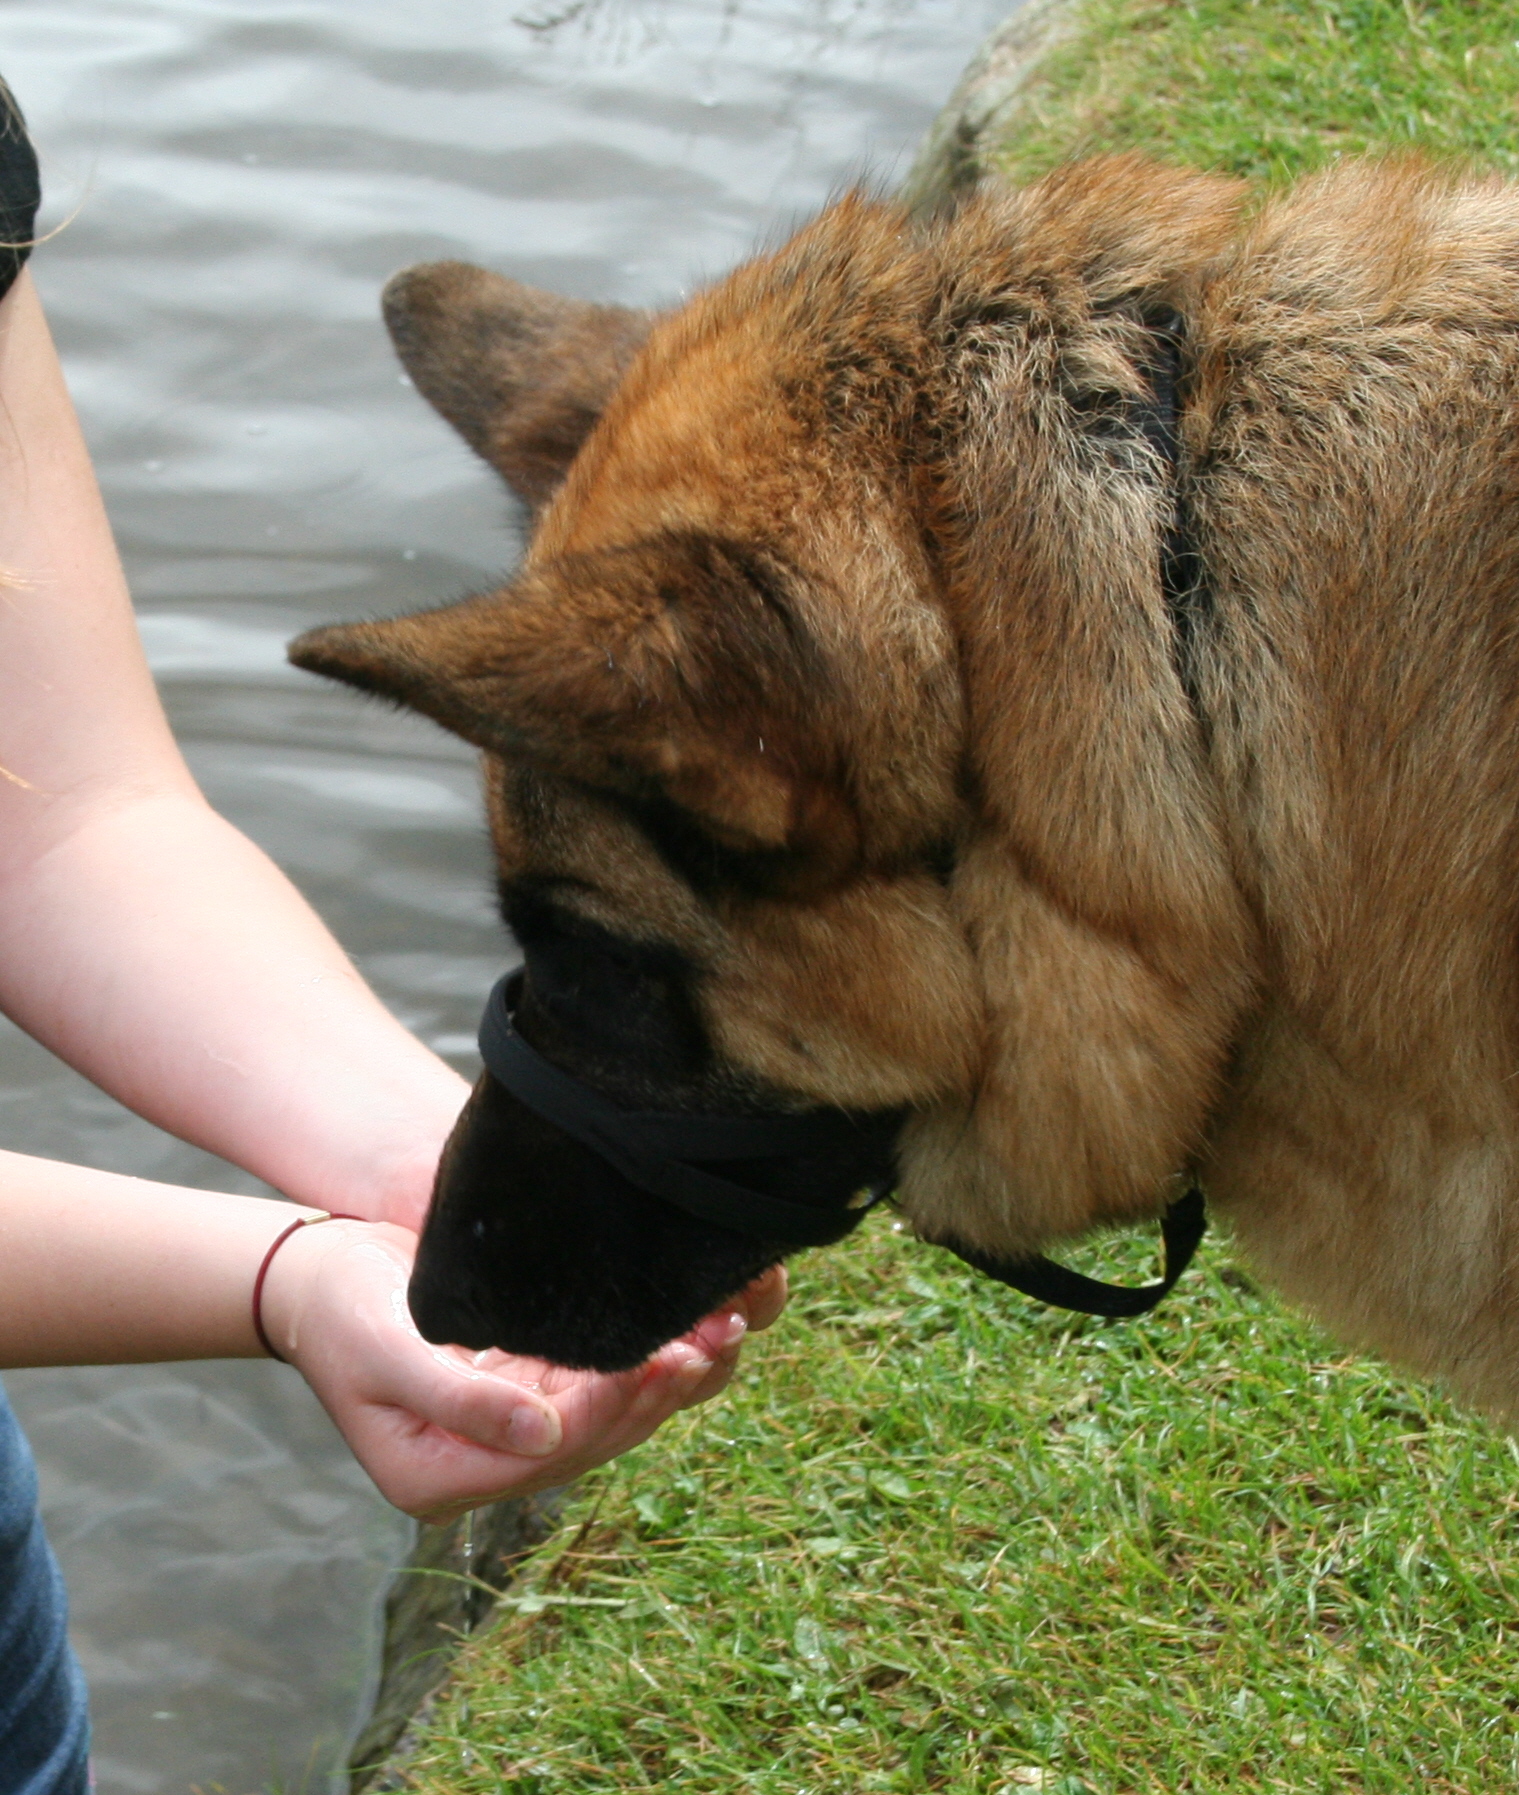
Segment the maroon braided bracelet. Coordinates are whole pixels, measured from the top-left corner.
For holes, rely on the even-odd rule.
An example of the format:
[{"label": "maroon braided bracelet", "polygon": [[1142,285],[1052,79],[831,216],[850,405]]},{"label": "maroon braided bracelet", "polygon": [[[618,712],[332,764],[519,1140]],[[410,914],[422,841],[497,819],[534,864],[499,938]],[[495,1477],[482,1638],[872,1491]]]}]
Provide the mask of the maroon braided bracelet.
[{"label": "maroon braided bracelet", "polygon": [[320,1212],[313,1214],[300,1216],[277,1235],[265,1253],[255,1278],[252,1290],[251,1307],[253,1327],[258,1340],[268,1356],[281,1363],[288,1362],[272,1343],[262,1321],[261,1302],[264,1285],[270,1267],[278,1251],[289,1238],[302,1228],[332,1220],[361,1220],[365,1218],[333,1212]]}]

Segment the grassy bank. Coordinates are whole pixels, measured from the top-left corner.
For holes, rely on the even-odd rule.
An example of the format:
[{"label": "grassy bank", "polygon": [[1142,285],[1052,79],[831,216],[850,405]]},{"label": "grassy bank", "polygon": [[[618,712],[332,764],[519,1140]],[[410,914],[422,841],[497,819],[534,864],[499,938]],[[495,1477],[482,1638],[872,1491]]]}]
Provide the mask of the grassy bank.
[{"label": "grassy bank", "polygon": [[[868,1791],[1009,1795],[1028,1788],[1097,1794],[1486,1795],[1519,1785],[1519,1478],[1511,1445],[1394,1373],[1342,1355],[1231,1272],[1217,1247],[1156,1316],[1134,1325],[1070,1321],[971,1275],[875,1219],[856,1242],[800,1263],[791,1313],[747,1354],[745,1377],[719,1406],[683,1419],[635,1455],[591,1479],[489,1634],[472,1642],[408,1772],[424,1795],[590,1795],[652,1789],[703,1795],[864,1795]],[[1077,150],[1131,146],[1272,181],[1360,148],[1422,148],[1513,169],[1519,144],[1519,5],[1089,0],[1079,34],[1051,60],[999,162],[1020,177]]]},{"label": "grassy bank", "polygon": [[750,1351],[744,1378],[719,1408],[691,1416],[592,1481],[492,1632],[471,1644],[411,1773],[427,1795],[673,1790],[698,1795],[846,1795],[879,1790],[1138,1792],[1481,1792],[1519,1784],[1519,1495],[1511,1446],[1380,1367],[1344,1358],[1228,1271],[1220,1255],[1143,1324],[1070,1323],[958,1268],[954,1261],[876,1223],[861,1241],[803,1263],[791,1315]]},{"label": "grassy bank", "polygon": [[1275,182],[1315,168],[1336,155],[1416,149],[1441,157],[1462,157],[1512,173],[1519,172],[1519,5],[1505,0],[1084,0],[1076,33],[1048,57],[1020,112],[1016,139],[993,150],[992,162],[1016,180],[1042,172],[1073,153],[1135,148],[1197,166]]}]

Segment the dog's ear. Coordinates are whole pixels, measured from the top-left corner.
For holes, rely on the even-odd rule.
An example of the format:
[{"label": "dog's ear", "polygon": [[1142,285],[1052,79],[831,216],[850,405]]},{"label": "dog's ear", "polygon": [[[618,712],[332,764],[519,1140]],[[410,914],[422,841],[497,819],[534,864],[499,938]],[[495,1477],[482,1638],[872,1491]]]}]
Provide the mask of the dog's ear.
[{"label": "dog's ear", "polygon": [[392,278],[383,292],[384,317],[395,347],[417,388],[532,509],[539,509],[553,493],[651,326],[651,314],[560,297],[463,262],[441,262],[408,268]]},{"label": "dog's ear", "polygon": [[298,637],[289,650],[295,664],[402,702],[484,749],[691,817],[720,847],[805,865],[807,883],[839,877],[858,858],[861,827],[844,783],[847,681],[834,677],[803,615],[802,575],[760,552],[698,533],[572,556],[529,570],[507,589],[445,608],[384,622],[329,626]]}]

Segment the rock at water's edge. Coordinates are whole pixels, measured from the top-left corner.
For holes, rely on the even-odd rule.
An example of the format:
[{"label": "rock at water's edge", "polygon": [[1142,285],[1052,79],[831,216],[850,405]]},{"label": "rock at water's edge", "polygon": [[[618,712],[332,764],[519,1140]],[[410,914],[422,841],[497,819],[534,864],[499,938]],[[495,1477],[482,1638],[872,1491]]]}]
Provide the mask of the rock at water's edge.
[{"label": "rock at water's edge", "polygon": [[1078,0],[1028,0],[998,27],[977,52],[927,136],[903,184],[899,197],[915,211],[933,211],[979,183],[990,170],[990,155],[998,143],[1016,134],[1020,114],[1030,105],[1039,65],[1048,53],[1073,33]]},{"label": "rock at water's edge", "polygon": [[512,1582],[518,1562],[552,1532],[568,1491],[559,1489],[539,1496],[501,1501],[445,1526],[422,1526],[412,1554],[393,1582],[386,1601],[381,1681],[372,1715],[354,1745],[349,1765],[351,1795],[407,1786],[386,1775],[387,1765],[399,1770],[396,1751],[409,1724],[447,1673],[460,1642],[493,1612],[496,1594]]}]

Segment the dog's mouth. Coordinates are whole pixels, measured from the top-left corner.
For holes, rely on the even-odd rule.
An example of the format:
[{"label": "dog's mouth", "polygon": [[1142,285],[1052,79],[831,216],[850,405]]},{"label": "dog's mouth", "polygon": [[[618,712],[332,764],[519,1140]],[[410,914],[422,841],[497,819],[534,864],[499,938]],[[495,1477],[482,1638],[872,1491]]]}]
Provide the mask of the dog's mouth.
[{"label": "dog's mouth", "polygon": [[[614,1103],[585,1080],[553,1064],[528,1043],[516,1025],[524,974],[519,971],[501,980],[490,994],[480,1032],[480,1052],[490,1074],[526,1108],[590,1150],[638,1188],[699,1220],[792,1250],[835,1242],[854,1230],[870,1207],[890,1193],[895,1181],[895,1143],[904,1117],[901,1111],[862,1113],[835,1108],[766,1115],[703,1114],[633,1110]],[[772,1187],[802,1164],[832,1164],[835,1177],[808,1180],[805,1200],[778,1195]],[[764,1174],[777,1168],[781,1180]]]},{"label": "dog's mouth", "polygon": [[480,1035],[486,1070],[447,1147],[409,1291],[413,1315],[424,1338],[479,1349],[487,1346],[604,1371],[635,1366],[788,1253],[843,1239],[895,1185],[895,1145],[904,1113],[833,1110],[741,1114],[630,1107],[538,1050],[517,1026],[525,975],[503,979],[491,993]]}]

